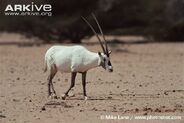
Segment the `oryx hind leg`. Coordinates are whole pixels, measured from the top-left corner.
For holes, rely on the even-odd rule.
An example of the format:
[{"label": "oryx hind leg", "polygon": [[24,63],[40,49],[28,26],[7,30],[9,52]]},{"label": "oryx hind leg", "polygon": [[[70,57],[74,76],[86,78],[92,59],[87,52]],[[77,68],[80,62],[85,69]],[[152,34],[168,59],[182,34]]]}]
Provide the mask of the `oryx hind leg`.
[{"label": "oryx hind leg", "polygon": [[56,92],[53,85],[52,80],[56,74],[57,72],[56,66],[54,65],[52,65],[50,69],[50,72],[48,78],[48,96],[52,98],[52,97],[57,98],[56,93]]},{"label": "oryx hind leg", "polygon": [[86,76],[87,72],[83,72],[82,75],[82,82],[83,90],[84,100],[87,100],[86,87]]}]

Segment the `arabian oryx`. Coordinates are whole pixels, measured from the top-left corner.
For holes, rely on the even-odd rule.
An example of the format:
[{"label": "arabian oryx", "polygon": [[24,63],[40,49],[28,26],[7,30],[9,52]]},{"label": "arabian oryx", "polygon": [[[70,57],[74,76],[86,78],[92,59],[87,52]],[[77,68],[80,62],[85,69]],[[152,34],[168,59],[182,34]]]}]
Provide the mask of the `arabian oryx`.
[{"label": "arabian oryx", "polygon": [[[110,55],[111,51],[108,50],[108,47],[107,42],[100,26],[94,14],[92,14],[93,17],[102,35],[105,44],[105,48],[99,36],[89,22],[83,17],[82,18],[88,25],[96,36],[100,44],[103,51],[103,53],[99,52],[98,53],[92,52],[86,49],[85,47],[77,45],[78,46],[53,46],[49,49],[48,50],[45,55],[45,70],[43,71],[49,71],[48,82],[48,96],[51,97],[53,96],[56,97],[56,93],[53,86],[52,80],[58,70],[62,73],[71,73],[71,84],[69,88],[62,97],[62,99],[65,99],[69,92],[74,86],[75,84],[75,80],[77,73],[81,73],[82,75],[82,82],[84,99],[87,100],[86,89],[86,74],[88,70],[100,66],[112,73],[113,69],[113,68],[110,61]],[[52,88],[52,93],[51,91]]]}]

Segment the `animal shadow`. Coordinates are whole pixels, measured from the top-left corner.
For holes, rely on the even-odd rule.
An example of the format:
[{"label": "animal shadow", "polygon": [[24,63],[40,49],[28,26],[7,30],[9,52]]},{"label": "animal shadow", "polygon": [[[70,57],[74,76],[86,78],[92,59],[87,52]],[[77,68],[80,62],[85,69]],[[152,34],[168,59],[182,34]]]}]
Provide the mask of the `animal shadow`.
[{"label": "animal shadow", "polygon": [[74,106],[69,105],[64,102],[52,101],[47,102],[44,106],[46,107],[53,108],[60,106],[66,108],[72,108]]}]

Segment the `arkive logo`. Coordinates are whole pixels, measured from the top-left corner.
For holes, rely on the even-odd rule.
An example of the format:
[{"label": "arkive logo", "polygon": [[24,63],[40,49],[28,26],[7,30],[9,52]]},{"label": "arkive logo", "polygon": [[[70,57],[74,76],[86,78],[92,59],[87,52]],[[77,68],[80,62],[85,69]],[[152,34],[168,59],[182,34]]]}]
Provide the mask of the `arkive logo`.
[{"label": "arkive logo", "polygon": [[7,5],[4,11],[5,11],[5,15],[9,15],[24,16],[26,15],[31,16],[52,16],[52,5],[50,4],[39,4],[41,5],[36,4],[33,2],[30,3],[32,4],[13,4],[15,5],[9,4]]}]

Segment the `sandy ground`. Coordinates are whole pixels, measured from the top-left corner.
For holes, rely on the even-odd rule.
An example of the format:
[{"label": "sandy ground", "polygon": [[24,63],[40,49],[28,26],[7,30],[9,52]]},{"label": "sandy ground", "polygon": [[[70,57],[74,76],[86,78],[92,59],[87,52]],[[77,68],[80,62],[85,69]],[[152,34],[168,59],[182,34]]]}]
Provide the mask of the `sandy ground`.
[{"label": "sandy ground", "polygon": [[[81,80],[81,76],[79,73],[76,80],[76,84],[72,92],[75,97],[69,97],[65,100],[59,99],[47,99],[47,84],[46,79],[48,73],[43,73],[43,62],[45,51],[52,45],[30,46],[18,46],[15,44],[1,44],[0,47],[0,123],[71,123],[73,122],[78,123],[113,122],[156,123],[184,123],[184,43],[149,43],[147,44],[111,44],[110,47],[112,51],[111,60],[114,67],[114,73],[109,73],[101,68],[92,69],[87,75],[87,93],[89,98],[87,101],[83,101]],[[64,74],[58,73],[54,79],[54,85],[58,96],[60,96],[68,89],[70,82],[70,74]],[[136,116],[142,116],[142,118],[148,118],[151,116],[178,116],[179,120],[135,120]],[[98,51],[100,47],[96,44],[82,44],[92,51]],[[101,119],[104,118],[109,118],[110,115],[113,118],[130,118],[128,119]]]}]

